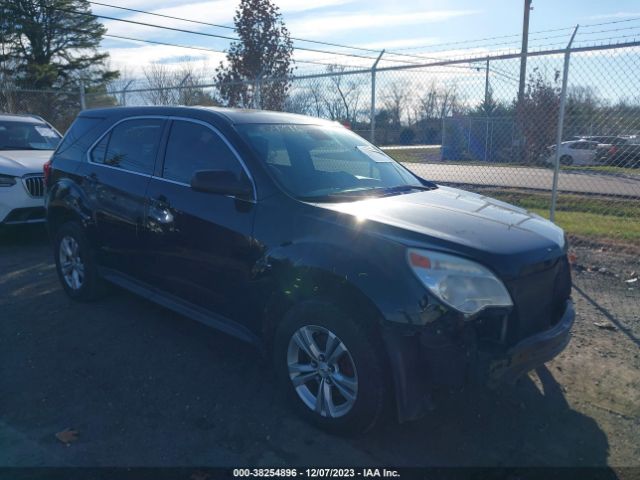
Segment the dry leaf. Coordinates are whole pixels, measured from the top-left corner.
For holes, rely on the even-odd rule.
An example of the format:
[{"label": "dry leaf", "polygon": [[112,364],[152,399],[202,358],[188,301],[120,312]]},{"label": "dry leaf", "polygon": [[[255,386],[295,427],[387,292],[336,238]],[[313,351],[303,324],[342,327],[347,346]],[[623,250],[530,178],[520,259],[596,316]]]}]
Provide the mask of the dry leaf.
[{"label": "dry leaf", "polygon": [[608,330],[612,330],[612,331],[616,330],[616,328],[613,324],[606,322],[594,322],[594,325],[599,328]]},{"label": "dry leaf", "polygon": [[61,442],[67,444],[67,445],[77,440],[78,435],[78,431],[68,428],[64,430],[55,434],[56,438]]}]

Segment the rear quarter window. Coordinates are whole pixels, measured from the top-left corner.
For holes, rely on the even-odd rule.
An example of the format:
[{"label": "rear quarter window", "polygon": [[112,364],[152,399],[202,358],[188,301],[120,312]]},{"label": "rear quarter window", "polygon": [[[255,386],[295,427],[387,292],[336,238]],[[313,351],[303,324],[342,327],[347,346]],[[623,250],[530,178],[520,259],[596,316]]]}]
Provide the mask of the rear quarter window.
[{"label": "rear quarter window", "polygon": [[91,117],[81,116],[83,117],[78,117],[67,131],[55,152],[57,154],[65,151],[90,132],[94,130],[104,119],[97,117]]}]

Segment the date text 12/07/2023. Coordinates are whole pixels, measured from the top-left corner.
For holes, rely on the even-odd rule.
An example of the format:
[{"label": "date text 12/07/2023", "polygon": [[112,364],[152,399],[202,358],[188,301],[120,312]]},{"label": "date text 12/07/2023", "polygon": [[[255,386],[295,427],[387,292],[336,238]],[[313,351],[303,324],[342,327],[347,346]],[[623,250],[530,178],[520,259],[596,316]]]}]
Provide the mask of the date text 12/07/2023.
[{"label": "date text 12/07/2023", "polygon": [[255,468],[251,469],[245,468],[233,469],[233,476],[237,478],[250,477],[279,478],[293,478],[297,477],[318,478],[355,478],[359,477],[366,478],[400,478],[400,473],[396,470],[381,468],[363,468],[359,469],[353,468],[308,468],[304,469],[288,468]]}]

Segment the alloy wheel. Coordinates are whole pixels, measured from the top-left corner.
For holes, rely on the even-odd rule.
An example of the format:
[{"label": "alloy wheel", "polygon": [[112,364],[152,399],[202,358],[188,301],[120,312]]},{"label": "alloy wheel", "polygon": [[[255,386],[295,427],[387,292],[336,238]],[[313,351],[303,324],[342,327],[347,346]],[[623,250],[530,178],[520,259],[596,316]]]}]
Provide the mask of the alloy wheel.
[{"label": "alloy wheel", "polygon": [[323,417],[336,418],[346,415],[352,408],[357,398],[358,382],[355,364],[351,355],[345,344],[333,332],[323,327],[312,325],[300,327],[293,335],[289,341],[287,357],[289,376],[296,392],[305,405],[310,409]]},{"label": "alloy wheel", "polygon": [[80,252],[80,248],[76,239],[71,236],[64,236],[60,242],[59,249],[59,259],[61,272],[67,286],[74,290],[79,290],[83,284],[85,276],[85,267]]}]

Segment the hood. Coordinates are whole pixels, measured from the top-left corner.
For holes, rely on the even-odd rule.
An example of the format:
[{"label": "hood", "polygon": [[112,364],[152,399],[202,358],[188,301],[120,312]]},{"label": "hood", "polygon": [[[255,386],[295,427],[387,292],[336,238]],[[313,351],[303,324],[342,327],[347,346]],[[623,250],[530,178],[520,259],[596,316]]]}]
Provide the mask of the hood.
[{"label": "hood", "polygon": [[433,248],[465,255],[487,264],[507,276],[522,275],[522,267],[556,258],[564,254],[564,233],[562,229],[534,213],[498,200],[457,189],[440,186],[433,190],[351,202],[314,204],[318,207],[352,216],[355,227],[391,237],[395,240],[412,247]]},{"label": "hood", "polygon": [[44,163],[53,155],[53,150],[13,150],[9,151],[0,151],[0,174],[5,174],[17,176],[21,176],[27,174],[38,173],[42,173]]}]

